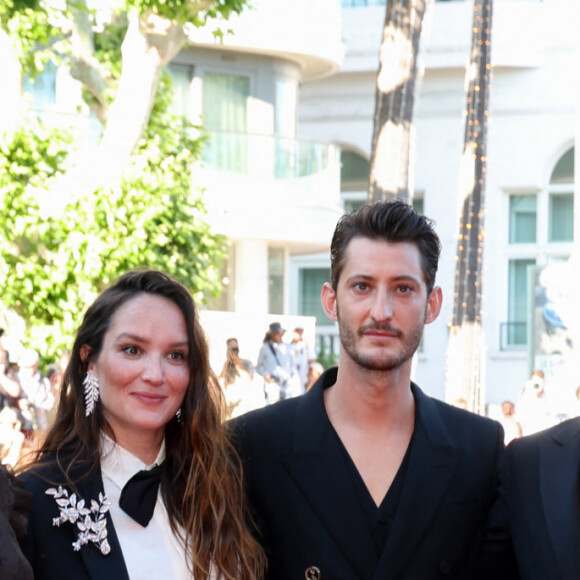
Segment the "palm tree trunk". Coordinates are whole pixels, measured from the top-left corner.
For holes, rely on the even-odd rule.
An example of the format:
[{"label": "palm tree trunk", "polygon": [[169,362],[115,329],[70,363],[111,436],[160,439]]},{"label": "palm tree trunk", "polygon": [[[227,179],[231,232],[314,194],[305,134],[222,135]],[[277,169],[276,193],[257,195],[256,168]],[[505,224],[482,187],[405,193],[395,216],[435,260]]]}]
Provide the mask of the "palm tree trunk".
[{"label": "palm tree trunk", "polygon": [[467,399],[470,409],[476,412],[485,412],[485,341],[481,321],[483,278],[484,223],[487,129],[491,72],[491,56],[492,0],[474,0],[473,29],[470,60],[467,76],[466,119],[459,195],[462,210],[460,220],[455,279],[454,307],[447,356],[447,399],[451,401],[461,398]]},{"label": "palm tree trunk", "polygon": [[420,43],[426,9],[434,0],[388,0],[380,54],[380,62],[377,80],[371,160],[371,171],[368,198],[370,202],[388,198],[398,198],[408,201],[412,196],[411,180],[413,164],[413,113],[418,72],[418,62]]}]

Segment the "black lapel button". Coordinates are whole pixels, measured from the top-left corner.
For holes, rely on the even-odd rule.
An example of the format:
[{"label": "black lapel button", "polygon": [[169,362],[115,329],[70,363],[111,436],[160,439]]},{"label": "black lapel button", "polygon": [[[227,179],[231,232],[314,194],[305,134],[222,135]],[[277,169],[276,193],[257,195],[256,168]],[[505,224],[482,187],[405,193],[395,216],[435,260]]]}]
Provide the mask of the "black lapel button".
[{"label": "black lapel button", "polygon": [[321,571],[315,566],[311,566],[306,570],[305,575],[306,580],[321,580],[322,576]]}]

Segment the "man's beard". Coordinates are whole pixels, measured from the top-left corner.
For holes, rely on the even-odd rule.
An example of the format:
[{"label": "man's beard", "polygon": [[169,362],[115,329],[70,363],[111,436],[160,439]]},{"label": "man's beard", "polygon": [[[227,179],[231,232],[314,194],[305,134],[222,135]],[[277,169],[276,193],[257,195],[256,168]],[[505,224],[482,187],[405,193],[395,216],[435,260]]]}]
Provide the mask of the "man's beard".
[{"label": "man's beard", "polygon": [[[341,344],[347,355],[357,364],[364,369],[376,371],[390,371],[398,368],[413,357],[421,342],[425,322],[425,318],[418,324],[410,329],[409,333],[405,334],[401,331],[395,329],[388,324],[382,323],[376,323],[363,326],[355,333],[351,327],[341,321],[340,310],[337,303],[337,314]],[[357,340],[363,337],[368,330],[378,330],[384,332],[394,333],[399,347],[395,352],[392,348],[369,348],[369,352],[362,352],[357,349]]]}]

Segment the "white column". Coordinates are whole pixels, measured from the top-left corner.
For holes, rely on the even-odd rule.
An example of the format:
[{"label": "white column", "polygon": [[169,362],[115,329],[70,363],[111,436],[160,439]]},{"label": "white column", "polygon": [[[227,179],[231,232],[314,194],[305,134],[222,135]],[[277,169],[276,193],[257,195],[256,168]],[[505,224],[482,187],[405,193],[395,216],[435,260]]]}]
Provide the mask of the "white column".
[{"label": "white column", "polygon": [[268,314],[268,242],[261,240],[240,240],[235,243],[235,287],[234,306],[235,312],[260,316]]}]

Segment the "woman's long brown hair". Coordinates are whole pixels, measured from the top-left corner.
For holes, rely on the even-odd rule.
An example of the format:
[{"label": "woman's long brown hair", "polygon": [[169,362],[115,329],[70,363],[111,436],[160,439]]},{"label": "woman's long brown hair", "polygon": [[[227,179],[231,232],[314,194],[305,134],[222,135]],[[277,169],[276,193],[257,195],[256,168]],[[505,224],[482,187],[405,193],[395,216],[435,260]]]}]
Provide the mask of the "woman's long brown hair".
[{"label": "woman's long brown hair", "polygon": [[[223,396],[210,366],[207,344],[192,297],[186,288],[166,275],[156,271],[138,271],[125,274],[99,296],[88,310],[78,331],[68,366],[64,375],[55,419],[26,469],[56,461],[72,488],[78,480],[71,475],[81,466],[85,477],[98,467],[100,460],[100,435],[103,430],[112,435],[112,431],[104,418],[99,403],[90,417],[86,417],[82,383],[86,375],[89,361],[99,355],[105,334],[115,313],[123,304],[143,293],[158,295],[170,300],[179,307],[185,319],[188,333],[190,382],[183,402],[180,422],[172,420],[165,429],[166,457],[166,472],[161,484],[161,493],[168,512],[172,531],[183,540],[190,569],[196,580],[207,580],[212,571],[225,580],[255,580],[263,577],[265,562],[263,551],[250,532],[248,511],[245,502],[240,461],[226,435],[223,423]],[[87,345],[91,351],[89,357],[82,357]]]}]

